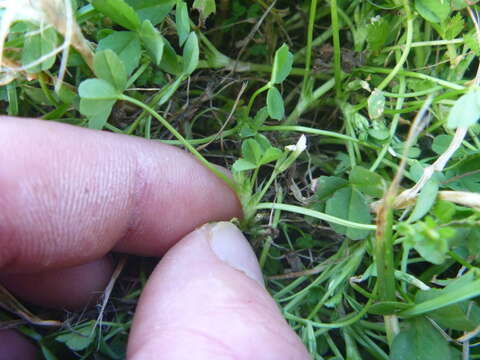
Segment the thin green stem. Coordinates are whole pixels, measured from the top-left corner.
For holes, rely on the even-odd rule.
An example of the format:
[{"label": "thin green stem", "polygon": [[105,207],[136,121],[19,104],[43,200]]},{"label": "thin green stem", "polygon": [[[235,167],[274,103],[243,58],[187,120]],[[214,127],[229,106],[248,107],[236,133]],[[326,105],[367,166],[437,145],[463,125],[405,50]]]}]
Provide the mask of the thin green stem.
[{"label": "thin green stem", "polygon": [[[413,48],[422,47],[424,47],[439,46],[453,44],[462,44],[464,43],[464,39],[462,37],[461,39],[443,40],[424,41],[418,42],[413,42],[409,45]],[[402,45],[398,45],[387,47],[382,50],[383,53],[387,53],[392,51],[393,50],[397,50],[399,49],[404,50],[406,45],[404,44]]]},{"label": "thin green stem", "polygon": [[[345,289],[345,281],[353,275],[358,268],[363,258],[366,246],[366,242],[362,242],[357,249],[350,254],[345,262],[342,262],[342,264],[338,264],[339,268],[335,275],[335,280],[331,279],[327,287],[325,292],[321,298],[317,303],[313,309],[308,313],[307,319],[311,319],[316,316],[319,311],[325,304],[332,295],[337,291],[341,291]],[[341,290],[338,288],[341,287]]]},{"label": "thin green stem", "polygon": [[[408,77],[415,78],[423,80],[427,80],[447,88],[455,90],[465,90],[466,88],[465,86],[461,85],[448,81],[424,74],[411,71],[405,71],[399,70],[396,75],[402,75]],[[394,70],[390,68],[376,67],[364,67],[359,70],[364,72],[371,73],[380,73],[389,74]]]},{"label": "thin green stem", "polygon": [[124,131],[118,128],[113,125],[112,125],[107,122],[106,124],[105,122],[104,128],[111,131],[111,132],[119,134],[125,134]]},{"label": "thin green stem", "polygon": [[[314,47],[322,44],[332,36],[332,29],[329,29],[325,31],[319,36],[312,41],[312,47]],[[304,54],[307,50],[307,47],[301,49],[294,54],[294,60],[295,62],[299,60]]]},{"label": "thin green stem", "polygon": [[439,92],[437,91],[444,89],[440,86],[434,86],[434,87],[424,90],[413,92],[405,92],[393,93],[385,91],[383,91],[383,95],[387,97],[396,98],[405,98],[418,97],[428,95],[432,93]]},{"label": "thin green stem", "polygon": [[290,125],[294,124],[303,113],[311,107],[314,102],[333,88],[335,84],[335,79],[330,79],[314,91],[311,97],[307,98],[301,97],[296,107],[295,108],[285,121],[283,125]]},{"label": "thin green stem", "polygon": [[266,183],[263,186],[260,192],[256,194],[253,198],[255,202],[251,204],[252,210],[253,213],[257,208],[258,204],[265,195],[268,190],[275,179],[280,173],[278,169],[280,165],[278,161],[270,177]]},{"label": "thin green stem", "polygon": [[[209,136],[198,139],[184,139],[192,145],[200,145],[211,142],[220,137],[219,136],[218,134],[214,134]],[[238,132],[237,128],[233,128],[233,129],[226,130],[222,132],[221,137],[225,138],[234,135]],[[166,144],[175,145],[180,145],[184,144],[181,141],[177,140],[158,140],[161,142]]]},{"label": "thin green stem", "polygon": [[298,206],[278,203],[272,203],[267,202],[263,203],[259,203],[256,207],[257,210],[267,209],[287,211],[312,217],[335,224],[357,229],[368,230],[375,230],[377,226],[370,224],[365,224],[354,222],[336,217],[310,209]]},{"label": "thin green stem", "polygon": [[206,167],[211,171],[219,178],[225,182],[232,190],[236,191],[237,187],[235,183],[224,173],[220,171],[217,167],[212,164],[201,155],[180,133],[165,119],[155,111],[151,108],[142,102],[136,99],[122,94],[119,96],[119,100],[123,100],[132,103],[145,110],[149,113],[155,118],[168,130],[176,137],[183,146],[187,149]]},{"label": "thin green stem", "polygon": [[255,184],[256,180],[257,179],[260,168],[261,167],[256,167],[254,171],[252,176],[251,179],[252,184]]},{"label": "thin green stem", "polygon": [[361,319],[368,311],[376,298],[376,296],[378,289],[376,284],[371,296],[361,311],[355,314],[351,314],[346,316],[338,321],[334,323],[321,323],[296,316],[287,312],[283,312],[286,318],[292,320],[297,321],[304,324],[308,322],[314,327],[319,328],[327,328],[331,329],[340,328],[352,325]]},{"label": "thin green stem", "polygon": [[476,269],[476,267],[471,264],[453,251],[449,251],[448,254],[450,257],[460,264],[466,268],[470,270]]},{"label": "thin green stem", "polygon": [[476,148],[475,150],[480,150],[480,141],[478,137],[475,133],[473,129],[470,127],[468,131],[468,132],[472,139],[475,144]]},{"label": "thin green stem", "polygon": [[339,133],[331,131],[317,129],[303,126],[293,125],[275,125],[271,126],[261,126],[258,131],[293,131],[297,132],[313,134],[314,135],[318,135],[330,137],[341,139],[347,141],[360,142],[358,139]]},{"label": "thin green stem", "polygon": [[151,116],[147,116],[145,120],[144,133],[145,138],[147,139],[151,139]]},{"label": "thin green stem", "polygon": [[[245,72],[258,72],[271,74],[273,67],[272,65],[260,64],[253,63],[240,61],[236,62],[230,59],[230,62],[222,66],[224,71]],[[290,76],[305,76],[305,68],[293,67],[289,75]],[[330,78],[328,74],[321,72],[311,72],[309,76],[321,79],[325,79]],[[205,61],[201,60],[199,63],[198,69],[211,69],[212,65]]]},{"label": "thin green stem", "polygon": [[310,7],[309,20],[307,34],[307,44],[305,54],[305,71],[302,89],[302,96],[308,96],[307,92],[308,86],[309,81],[310,83],[310,78],[312,55],[312,50],[313,34],[315,22],[317,6],[317,0],[311,0]]},{"label": "thin green stem", "polygon": [[247,114],[249,114],[253,106],[253,104],[257,96],[263,92],[267,90],[271,87],[270,82],[262,87],[256,90],[255,92],[250,99],[248,105],[247,110]]},{"label": "thin green stem", "polygon": [[[390,136],[388,143],[384,145],[370,169],[370,171],[375,171],[381,163],[386,155],[388,150],[391,145],[391,142],[395,134],[400,118],[400,113],[395,114],[391,123],[389,132]],[[406,85],[405,76],[400,76],[399,78],[400,85],[398,97],[395,109],[398,110],[402,109],[404,102],[404,97],[401,95],[405,93]]]},{"label": "thin green stem", "polygon": [[39,73],[38,80],[43,93],[53,106],[57,107],[60,105],[58,101],[54,98],[49,90],[45,81],[45,76],[43,73]]},{"label": "thin green stem", "polygon": [[[267,236],[264,242],[264,243],[260,257],[259,262],[261,268],[263,269],[266,263],[273,241],[272,236]],[[276,210],[272,219],[271,226],[272,229],[277,229],[279,224],[280,220],[281,211],[277,210],[277,212]],[[276,193],[276,197],[277,201],[283,201],[284,195],[283,191],[280,187]]]},{"label": "thin green stem", "polygon": [[[359,153],[357,143],[355,142],[351,142],[347,143],[347,151],[349,156],[350,162],[350,166],[351,168],[355,167],[357,162],[356,159],[356,153]],[[344,118],[346,131],[349,136],[354,137],[355,133],[352,124],[351,125],[352,118],[351,116],[347,116],[346,112],[344,112]],[[346,109],[347,107],[340,103],[339,105],[341,109]]]},{"label": "thin green stem", "polygon": [[384,80],[380,84],[377,88],[382,91],[398,73],[402,68],[407,59],[410,52],[411,47],[413,38],[413,21],[408,0],[404,0],[404,7],[406,11],[407,19],[407,28],[406,43],[402,55],[400,59],[392,70]]},{"label": "thin green stem", "polygon": [[8,101],[7,114],[11,116],[17,116],[19,113],[19,105],[17,89],[17,85],[18,85],[16,80],[13,81],[6,85],[7,89],[7,99]]},{"label": "thin green stem", "polygon": [[272,243],[272,238],[271,236],[267,236],[263,242],[263,245],[261,253],[259,260],[259,262],[261,269],[264,269],[268,256]]},{"label": "thin green stem", "polygon": [[339,36],[340,29],[339,25],[338,16],[337,0],[331,0],[330,3],[331,18],[333,35],[334,57],[334,69],[335,83],[336,95],[338,99],[341,98],[342,92],[341,82],[342,78],[341,59],[340,34]]},{"label": "thin green stem", "polygon": [[[375,259],[377,264],[377,274],[378,278],[380,299],[384,301],[395,301],[395,275],[393,245],[393,212],[391,203],[394,199],[387,197],[385,206],[382,212],[377,217],[383,222],[379,222],[376,234]],[[385,316],[385,323],[388,342],[391,345],[398,330],[396,323],[399,320],[395,317],[389,316]]]},{"label": "thin green stem", "polygon": [[274,125],[270,126],[262,126],[257,129],[260,131],[289,131],[300,132],[300,133],[316,135],[334,138],[350,142],[354,142],[371,149],[378,150],[380,149],[380,147],[371,143],[363,141],[353,137],[339,133],[331,131],[317,129],[309,127],[302,126],[296,125]]}]

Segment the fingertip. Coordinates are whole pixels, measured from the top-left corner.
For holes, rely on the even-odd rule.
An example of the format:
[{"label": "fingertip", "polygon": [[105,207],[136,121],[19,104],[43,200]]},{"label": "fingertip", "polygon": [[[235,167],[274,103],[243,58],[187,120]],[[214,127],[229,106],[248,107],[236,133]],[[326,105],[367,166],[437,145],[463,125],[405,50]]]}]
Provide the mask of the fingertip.
[{"label": "fingertip", "polygon": [[240,230],[236,226],[229,222],[219,222],[214,224],[208,225],[207,234],[211,250],[216,257],[234,269],[241,271],[250,278],[257,282],[260,286],[264,287],[264,279],[255,254],[250,245]]},{"label": "fingertip", "polygon": [[198,360],[231,358],[240,359],[309,359],[308,354],[299,339],[280,314],[277,305],[262,286],[261,273],[253,251],[241,232],[231,224],[221,223],[202,227],[183,239],[168,252],[157,267],[148,282],[137,307],[128,347],[127,358],[138,360],[153,359],[152,355],[161,350],[166,358],[174,360],[187,358],[189,353],[195,353]]}]

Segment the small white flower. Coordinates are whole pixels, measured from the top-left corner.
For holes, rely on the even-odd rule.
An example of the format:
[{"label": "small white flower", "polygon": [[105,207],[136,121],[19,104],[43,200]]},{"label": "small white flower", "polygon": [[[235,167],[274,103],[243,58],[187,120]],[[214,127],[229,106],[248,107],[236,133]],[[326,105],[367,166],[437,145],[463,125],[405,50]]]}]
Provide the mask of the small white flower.
[{"label": "small white flower", "polygon": [[285,146],[285,148],[286,150],[294,152],[297,156],[305,150],[307,146],[306,145],[307,139],[306,141],[306,136],[302,134],[301,136],[295,145],[291,145]]},{"label": "small white flower", "polygon": [[370,19],[371,24],[373,24],[377,22],[381,21],[381,17],[382,16],[378,15],[373,17]]},{"label": "small white flower", "polygon": [[301,136],[295,145],[291,145],[285,146],[285,150],[291,152],[286,158],[280,165],[278,169],[279,173],[284,171],[288,169],[298,157],[306,148],[306,137],[305,135],[301,135]]},{"label": "small white flower", "polygon": [[369,92],[371,92],[371,90],[370,86],[368,82],[364,80],[361,80],[360,83],[361,87],[365,90]]}]

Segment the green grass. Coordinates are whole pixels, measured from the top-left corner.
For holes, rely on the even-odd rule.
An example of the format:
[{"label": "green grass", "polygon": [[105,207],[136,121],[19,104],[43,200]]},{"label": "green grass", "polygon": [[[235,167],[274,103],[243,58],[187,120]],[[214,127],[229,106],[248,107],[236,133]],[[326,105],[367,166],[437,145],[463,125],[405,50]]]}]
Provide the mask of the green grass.
[{"label": "green grass", "polygon": [[[22,72],[0,89],[0,107],[12,116],[33,116],[165,142],[186,148],[215,172],[212,162],[233,170],[234,182],[226,179],[241,199],[247,217],[240,223],[255,247],[271,293],[315,359],[480,359],[478,327],[480,321],[479,246],[480,203],[465,203],[459,192],[480,193],[479,95],[477,70],[480,47],[476,31],[476,5],[460,0],[294,1],[217,0],[217,13],[201,20],[190,2],[166,9],[163,18],[145,22],[121,0],[110,0],[123,16],[96,2],[77,1],[74,16],[85,38],[97,45],[94,54],[74,43],[64,78],[66,85],[53,89],[63,63],[50,57],[28,69],[35,78],[29,81]],[[94,351],[106,359],[122,359],[131,319],[130,314],[153,265],[148,260],[132,259],[113,290],[114,294],[103,315],[103,325],[92,339],[77,335],[90,332],[99,313],[68,314],[71,330],[47,330],[33,325],[20,328],[25,334],[39,341],[47,359],[89,358]],[[37,29],[36,25],[20,21],[12,26],[2,56],[26,66],[59,45],[63,30],[24,34]],[[307,150],[287,151],[284,146],[296,144],[302,134],[307,135]],[[84,81],[96,76],[103,89],[92,91]],[[11,314],[1,313],[2,319],[14,319]],[[52,314],[56,319],[65,320],[65,314]],[[119,30],[129,30],[128,36],[120,35]]]}]

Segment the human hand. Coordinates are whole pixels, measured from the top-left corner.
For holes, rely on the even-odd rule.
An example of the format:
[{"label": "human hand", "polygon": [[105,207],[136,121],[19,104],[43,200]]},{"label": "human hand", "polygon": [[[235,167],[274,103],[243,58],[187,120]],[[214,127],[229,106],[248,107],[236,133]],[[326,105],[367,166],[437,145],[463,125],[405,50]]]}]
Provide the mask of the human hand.
[{"label": "human hand", "polygon": [[[115,251],[148,256],[164,256],[147,283],[139,301],[130,335],[127,353],[127,359],[309,359],[308,354],[300,341],[281,316],[274,301],[264,289],[261,273],[254,254],[245,238],[233,225],[223,222],[197,227],[207,222],[226,220],[241,215],[240,204],[230,189],[189,155],[175,148],[144,140],[42,121],[0,117],[0,282],[21,299],[44,306],[79,309],[88,303],[92,295],[103,290],[112,272],[108,252]],[[10,330],[0,331],[0,359],[35,359],[35,349],[27,340]]]}]

